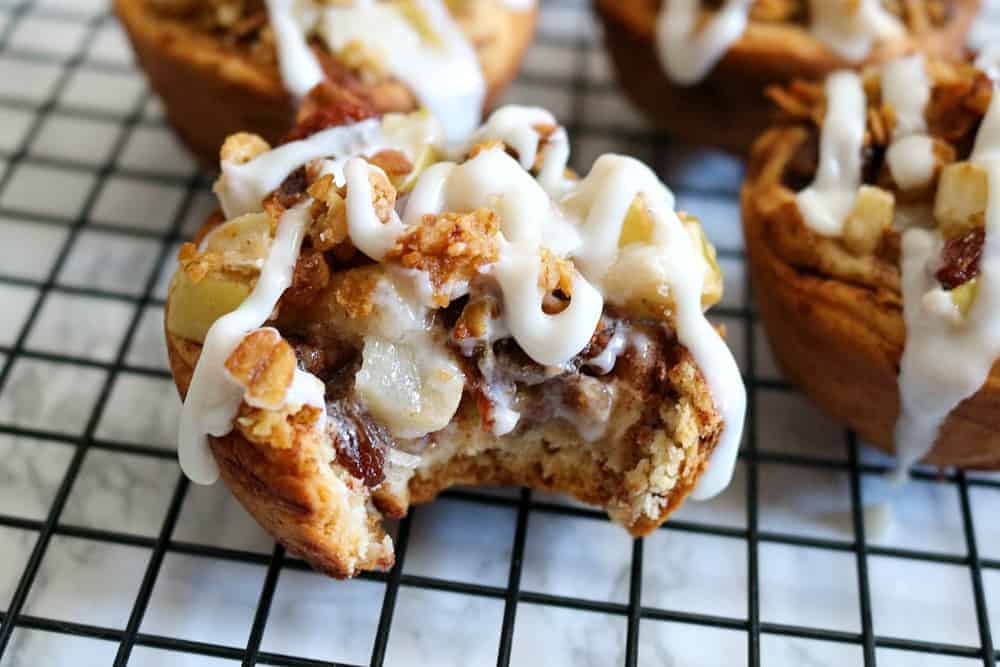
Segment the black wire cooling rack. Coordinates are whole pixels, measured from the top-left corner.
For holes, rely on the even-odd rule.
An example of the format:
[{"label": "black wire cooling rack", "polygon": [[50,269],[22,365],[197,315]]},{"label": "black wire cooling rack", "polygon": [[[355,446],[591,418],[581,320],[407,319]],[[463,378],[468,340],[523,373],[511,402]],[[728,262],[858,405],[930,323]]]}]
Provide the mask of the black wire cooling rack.
[{"label": "black wire cooling rack", "polygon": [[[100,55],[121,46],[121,34],[103,2],[92,0],[0,1],[0,229],[0,243],[15,244],[24,225],[50,227],[57,236],[48,256],[0,267],[0,286],[29,295],[0,350],[0,438],[54,443],[66,450],[64,471],[55,482],[50,504],[36,517],[26,517],[0,504],[0,528],[16,529],[33,537],[25,563],[13,574],[10,601],[0,598],[0,665],[52,664],[18,656],[13,639],[22,630],[103,640],[118,645],[108,658],[114,665],[147,664],[135,657],[137,648],[160,649],[195,664],[213,657],[250,665],[319,665],[342,664],[261,650],[280,577],[308,568],[276,545],[270,554],[179,539],[174,533],[191,485],[173,467],[166,509],[157,531],[144,536],[125,528],[87,526],[67,519],[71,495],[89,456],[129,456],[173,462],[172,450],[101,433],[111,397],[122,377],[170,382],[165,367],[136,361],[130,353],[150,312],[162,307],[162,287],[177,246],[198,219],[198,203],[204,201],[212,178],[192,168],[163,173],[153,161],[129,158],[129,147],[138,132],[165,126],[153,98],[128,60]],[[495,661],[498,666],[525,662],[512,659],[518,610],[531,605],[604,614],[622,627],[622,661],[628,666],[658,663],[655,655],[643,655],[639,636],[656,622],[733,631],[745,638],[745,647],[726,664],[769,664],[761,645],[773,638],[793,638],[851,646],[859,664],[874,666],[885,649],[909,651],[914,665],[933,655],[967,659],[957,664],[994,666],[999,656],[992,634],[984,574],[1000,573],[1000,560],[980,557],[976,525],[996,520],[973,514],[972,492],[1000,493],[1000,477],[921,469],[912,475],[922,483],[954,487],[964,546],[956,553],[871,544],[861,481],[887,471],[887,461],[869,458],[851,433],[843,433],[845,457],[775,451],[760,437],[760,392],[792,392],[782,381],[760,372],[762,343],[743,276],[741,245],[718,243],[723,262],[738,269],[734,282],[739,298],[719,311],[745,356],[743,367],[751,399],[746,441],[740,456],[745,482],[745,524],[738,527],[680,517],[660,529],[672,537],[684,533],[735,539],[745,546],[746,612],[732,617],[644,603],[644,575],[659,566],[641,539],[633,541],[624,601],[610,602],[522,588],[529,523],[551,517],[606,521],[604,514],[522,490],[507,495],[460,489],[445,495],[473,508],[503,508],[516,514],[506,585],[492,585],[405,572],[416,508],[396,529],[397,566],[390,572],[361,577],[385,586],[368,662],[373,667],[385,664],[401,589],[425,589],[493,600],[503,608]],[[631,119],[603,65],[599,36],[582,1],[544,1],[540,35],[512,97],[555,107],[574,139],[578,166],[589,164],[588,151],[612,149],[639,154],[654,164],[679,195],[729,206],[722,237],[738,236],[733,214],[739,169],[719,180],[683,177],[686,151]],[[267,568],[244,646],[206,642],[141,631],[165,557],[172,554]],[[55,537],[140,548],[150,552],[126,622],[120,627],[30,613],[30,599]],[[971,582],[977,643],[949,643],[875,633],[870,559],[875,558],[961,567]],[[858,588],[858,631],[761,620],[761,552],[774,545],[832,552],[854,559],[853,577],[841,585]],[[849,478],[848,539],[835,539],[761,527],[762,467],[772,465],[840,474]],[[58,332],[48,332],[49,346],[31,344],[47,320],[46,309],[67,298],[96,299],[120,314],[120,337],[99,354],[60,346]],[[75,406],[79,427],[68,432],[4,407],[4,403],[39,401],[43,387],[15,381],[29,364],[44,381],[56,382],[61,368],[85,369],[96,379],[85,393],[90,405]],[[174,193],[170,215],[150,221],[163,211],[125,210],[123,221],[95,215],[105,189],[116,179]],[[128,266],[126,284],[99,275],[83,281],[72,278],[77,252],[115,252],[119,242],[142,248],[141,259]],[[39,150],[55,120],[108,131],[105,153],[75,150],[72,138],[52,150]],[[46,205],[53,188],[78,204],[70,213]]]}]

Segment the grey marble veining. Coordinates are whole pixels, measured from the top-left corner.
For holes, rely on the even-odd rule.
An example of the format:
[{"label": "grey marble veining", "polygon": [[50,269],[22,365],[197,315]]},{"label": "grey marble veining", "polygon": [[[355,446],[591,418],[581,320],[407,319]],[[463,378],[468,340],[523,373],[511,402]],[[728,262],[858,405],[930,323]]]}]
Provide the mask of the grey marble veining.
[{"label": "grey marble veining", "polygon": [[21,518],[40,520],[46,515],[59,485],[62,481],[73,452],[72,448],[64,444],[24,437],[0,435],[0,513]]},{"label": "grey marble veining", "polygon": [[372,601],[382,599],[386,587],[381,583],[359,580],[337,582],[314,572],[285,570],[279,579],[262,645],[264,650],[322,660],[359,664],[369,662],[380,610]]},{"label": "grey marble veining", "polygon": [[536,513],[529,519],[521,586],[526,590],[605,601],[627,602],[631,557],[631,540],[620,527],[605,521]]},{"label": "grey marble veining", "polygon": [[78,538],[56,535],[51,540],[25,604],[25,613],[56,619],[124,629],[149,557],[149,551],[138,547],[99,542]]},{"label": "grey marble veining", "polygon": [[14,360],[9,379],[0,395],[0,422],[13,425],[74,435],[82,432],[97,400],[99,389],[106,375],[103,370],[81,366],[24,358]]},{"label": "grey marble veining", "polygon": [[511,665],[543,665],[547,667],[602,667],[622,664],[625,656],[625,642],[626,620],[623,616],[611,616],[599,613],[531,604],[522,604],[518,609],[513,638],[511,660]]},{"label": "grey marble veining", "polygon": [[386,653],[386,667],[410,667],[414,665],[433,665],[437,667],[462,667],[495,663],[503,609],[503,600],[415,588],[403,585],[399,590],[394,619]]},{"label": "grey marble veining", "polygon": [[114,642],[24,628],[16,628],[13,633],[9,647],[0,663],[0,667],[36,667],[52,665],[72,665],[76,667],[105,667],[113,663],[118,646]]},{"label": "grey marble veining", "polygon": [[74,484],[61,518],[63,523],[154,537],[158,534],[171,496],[179,476],[176,465],[172,461],[98,450],[88,452]]}]

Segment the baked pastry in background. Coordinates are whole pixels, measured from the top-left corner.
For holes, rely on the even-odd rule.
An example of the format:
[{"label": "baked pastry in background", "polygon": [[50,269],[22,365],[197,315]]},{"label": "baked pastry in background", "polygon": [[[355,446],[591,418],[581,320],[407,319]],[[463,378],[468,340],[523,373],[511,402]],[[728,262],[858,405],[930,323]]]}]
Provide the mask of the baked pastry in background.
[{"label": "baked pastry in background", "polygon": [[484,109],[490,108],[513,77],[532,38],[537,11],[531,0],[115,0],[115,10],[125,27],[138,60],[164,104],[166,116],[188,147],[207,166],[215,168],[221,142],[235,132],[250,131],[276,143],[292,128],[300,101],[322,81],[362,98],[380,112],[407,112],[424,106],[437,116],[453,138],[461,139],[480,123]]},{"label": "baked pastry in background", "polygon": [[551,114],[538,108],[502,107],[447,161],[441,129],[427,113],[368,115],[349,107],[338,117],[329,106],[302,120],[294,140],[273,148],[257,135],[237,134],[225,141],[217,190],[222,210],[207,221],[197,243],[183,246],[166,305],[166,333],[173,376],[184,398],[179,447],[181,466],[195,482],[210,483],[219,475],[242,503],[276,538],[319,570],[340,578],[393,565],[393,547],[381,524],[454,484],[520,484],[562,492],[604,508],[631,533],[641,536],[657,527],[689,495],[707,497],[723,489],[732,475],[746,406],[741,377],[727,346],[702,313],[721,296],[722,283],[714,252],[695,218],[674,212],[672,195],[651,170],[631,158],[606,154],[582,180],[567,172],[568,138]]},{"label": "baked pastry in background", "polygon": [[1000,353],[1000,99],[985,71],[996,71],[995,64],[935,61],[913,55],[858,74],[842,70],[822,83],[800,83],[772,91],[784,118],[754,145],[742,194],[742,210],[751,274],[761,314],[778,364],[822,409],[854,428],[863,438],[898,456],[901,475],[915,462],[979,468],[1000,468],[1000,378],[993,368]]},{"label": "baked pastry in background", "polygon": [[762,96],[767,86],[788,84],[797,79],[821,79],[837,69],[882,63],[903,54],[917,51],[936,57],[957,56],[964,45],[967,33],[980,5],[977,0],[593,0],[603,22],[606,47],[625,93],[658,125],[686,141],[718,147],[743,155],[770,123],[770,107]]}]

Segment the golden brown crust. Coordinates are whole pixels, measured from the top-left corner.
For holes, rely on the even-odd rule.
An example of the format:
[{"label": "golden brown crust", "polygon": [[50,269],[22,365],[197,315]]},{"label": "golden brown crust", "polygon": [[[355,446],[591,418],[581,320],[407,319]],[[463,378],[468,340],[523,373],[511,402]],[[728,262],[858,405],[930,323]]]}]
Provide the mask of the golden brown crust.
[{"label": "golden brown crust", "polygon": [[[321,474],[324,463],[299,451],[283,450],[277,452],[256,446],[235,430],[226,436],[209,438],[210,449],[218,465],[221,479],[251,515],[292,554],[304,558],[316,569],[336,578],[351,577],[364,570],[387,570],[394,564],[394,557],[377,512],[367,512],[365,527],[376,547],[367,550],[370,558],[358,558],[355,536],[347,535],[343,529],[350,511],[345,498],[329,488],[329,476]],[[181,397],[186,394],[201,346],[165,332],[171,369]]]},{"label": "golden brown crust", "polygon": [[[784,214],[773,205],[774,173],[767,164],[782,162],[774,157],[779,147],[795,144],[799,127],[768,130],[754,146],[748,177],[741,194],[741,207],[750,272],[760,312],[774,355],[783,372],[831,416],[849,425],[865,440],[892,454],[894,450],[893,433],[899,410],[898,371],[906,335],[896,274],[892,279],[868,271],[867,280],[850,281],[831,277],[827,271],[803,268],[788,251],[789,226],[778,224]],[[938,442],[924,460],[928,464],[984,469],[1000,469],[1000,435],[994,426],[1000,409],[1000,365],[995,365],[987,382],[975,395],[961,403],[942,425]]]},{"label": "golden brown crust", "polygon": [[[227,136],[242,131],[254,132],[274,145],[292,128],[296,111],[293,99],[284,89],[278,69],[246,57],[207,33],[201,32],[184,22],[165,18],[149,10],[147,0],[114,0],[115,11],[126,30],[140,65],[146,73],[152,87],[162,99],[167,119],[188,147],[206,167],[217,169],[219,148]],[[534,32],[537,10],[525,12],[510,12],[510,30],[504,43],[495,42],[479,50],[487,86],[486,110],[492,108],[516,73]],[[378,112],[410,110],[399,108],[400,91],[370,90]],[[411,95],[405,92],[402,97],[414,105]]]},{"label": "golden brown crust", "polygon": [[646,0],[595,0],[596,9],[604,24],[605,43],[620,82],[631,99],[657,125],[686,141],[713,146],[741,155],[746,154],[753,142],[772,122],[772,112],[762,93],[770,85],[785,85],[796,79],[818,79],[837,69],[848,67],[858,68],[887,61],[901,54],[919,50],[931,56],[954,56],[962,50],[968,30],[978,11],[980,0],[956,0],[954,17],[941,28],[908,33],[906,37],[880,45],[865,62],[853,65],[839,57],[799,26],[768,23],[751,23],[742,37],[737,41],[703,81],[692,87],[675,85],[661,68],[654,37],[657,3]]}]

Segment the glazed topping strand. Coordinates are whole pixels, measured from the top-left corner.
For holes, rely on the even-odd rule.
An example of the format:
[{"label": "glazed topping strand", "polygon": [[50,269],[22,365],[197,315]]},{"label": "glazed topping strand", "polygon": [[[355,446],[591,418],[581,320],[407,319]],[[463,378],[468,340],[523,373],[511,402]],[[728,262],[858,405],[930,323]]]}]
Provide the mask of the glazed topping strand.
[{"label": "glazed topping strand", "polygon": [[843,233],[845,221],[855,202],[862,172],[862,148],[864,140],[866,119],[866,99],[860,78],[855,72],[839,71],[830,76],[826,83],[827,110],[824,118],[820,143],[820,161],[815,182],[797,195],[798,206],[807,225],[816,233],[826,236],[839,236]]},{"label": "glazed topping strand", "polygon": [[[724,0],[706,20],[703,15],[706,10],[703,0],[663,0],[657,20],[657,41],[660,60],[666,72],[677,84],[690,85],[701,81],[745,31],[755,0]],[[902,22],[882,6],[880,0],[809,0],[810,32],[846,61],[862,62],[878,41],[900,35],[904,29]]]},{"label": "glazed topping strand", "polygon": [[271,23],[274,29],[281,72],[287,89],[300,99],[324,79],[323,70],[308,43],[310,35],[317,35],[333,55],[361,50],[357,57],[365,58],[371,67],[381,66],[409,87],[423,106],[443,122],[450,140],[463,141],[475,128],[482,113],[485,85],[476,54],[441,0],[401,0],[397,2],[377,2],[373,0],[360,0],[348,6],[303,0],[267,0]]}]

